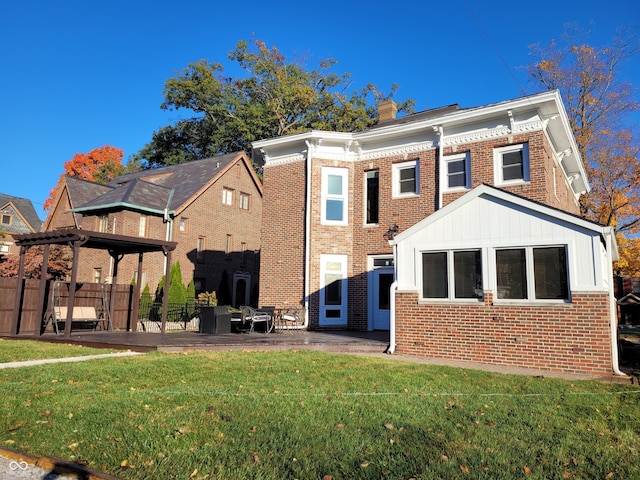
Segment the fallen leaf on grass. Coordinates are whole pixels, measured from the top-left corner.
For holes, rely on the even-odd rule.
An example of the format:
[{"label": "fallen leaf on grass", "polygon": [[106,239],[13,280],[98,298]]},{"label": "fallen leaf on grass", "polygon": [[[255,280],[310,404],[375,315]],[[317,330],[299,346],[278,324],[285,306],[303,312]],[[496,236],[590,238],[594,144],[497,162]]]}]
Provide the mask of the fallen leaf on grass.
[{"label": "fallen leaf on grass", "polygon": [[68,446],[69,449],[74,452],[76,451],[79,444],[76,442],[77,443],[73,443]]},{"label": "fallen leaf on grass", "polygon": [[469,472],[469,468],[463,465],[460,465],[460,469],[463,473],[468,474]]},{"label": "fallen leaf on grass", "polygon": [[387,429],[391,430],[395,428],[393,424],[391,423],[386,423],[385,422],[384,427]]},{"label": "fallen leaf on grass", "polygon": [[335,426],[339,429],[343,429],[345,425],[341,423],[339,423]]},{"label": "fallen leaf on grass", "polygon": [[197,467],[191,474],[189,478],[192,478],[196,476],[198,472],[198,471]]},{"label": "fallen leaf on grass", "polygon": [[360,464],[361,469],[362,467],[363,469],[368,467],[370,463],[371,462],[365,461]]},{"label": "fallen leaf on grass", "polygon": [[260,464],[261,463],[259,455],[255,452],[252,452],[252,457],[254,461],[256,464]]},{"label": "fallen leaf on grass", "polygon": [[530,475],[532,473],[531,469],[527,466],[524,466],[523,470],[526,475]]}]

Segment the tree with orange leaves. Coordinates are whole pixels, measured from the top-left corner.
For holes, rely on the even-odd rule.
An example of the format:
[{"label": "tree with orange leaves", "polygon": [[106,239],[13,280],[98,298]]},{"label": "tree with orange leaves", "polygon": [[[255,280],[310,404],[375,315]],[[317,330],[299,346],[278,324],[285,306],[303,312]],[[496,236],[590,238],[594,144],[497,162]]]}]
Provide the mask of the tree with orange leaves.
[{"label": "tree with orange leaves", "polygon": [[640,103],[635,99],[632,84],[620,78],[620,70],[625,61],[640,51],[637,41],[632,37],[615,39],[612,44],[603,48],[596,48],[580,41],[581,33],[574,29],[566,34],[562,46],[553,41],[544,49],[537,45],[529,47],[536,60],[527,69],[534,82],[548,89],[557,89],[561,92],[580,153],[589,175],[591,190],[580,198],[582,215],[603,225],[614,227],[620,251],[620,259],[613,268],[619,273],[632,275],[640,273],[639,239],[640,227],[640,139],[625,123],[631,114],[640,110]]},{"label": "tree with orange leaves", "polygon": [[57,184],[51,191],[49,197],[44,201],[43,210],[49,210],[52,206],[57,193],[62,184],[65,175],[74,176],[86,180],[98,183],[105,184],[109,182],[114,178],[124,173],[126,169],[122,162],[124,151],[118,148],[107,145],[94,149],[87,153],[78,153],[70,160],[64,163],[64,168],[65,172],[61,175]]}]

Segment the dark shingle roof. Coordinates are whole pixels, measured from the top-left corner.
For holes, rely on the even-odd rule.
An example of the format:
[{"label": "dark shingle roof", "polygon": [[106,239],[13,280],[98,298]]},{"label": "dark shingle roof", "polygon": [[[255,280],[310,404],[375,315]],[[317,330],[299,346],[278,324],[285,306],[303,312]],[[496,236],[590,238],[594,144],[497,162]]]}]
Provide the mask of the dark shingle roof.
[{"label": "dark shingle roof", "polygon": [[237,159],[241,152],[236,152],[221,156],[121,175],[102,188],[107,189],[89,198],[85,198],[84,202],[75,201],[74,209],[80,212],[84,210],[97,210],[101,208],[112,208],[116,206],[126,206],[132,208],[149,209],[160,211],[166,208],[170,211],[175,211],[203,188],[232,162]]},{"label": "dark shingle roof", "polygon": [[39,231],[43,222],[38,216],[32,203],[29,199],[2,194],[0,194],[0,209],[9,203],[12,203],[18,211],[30,225],[35,232]]},{"label": "dark shingle roof", "polygon": [[73,176],[66,176],[66,181],[72,208],[82,205],[112,190],[113,187],[96,183],[78,178]]}]

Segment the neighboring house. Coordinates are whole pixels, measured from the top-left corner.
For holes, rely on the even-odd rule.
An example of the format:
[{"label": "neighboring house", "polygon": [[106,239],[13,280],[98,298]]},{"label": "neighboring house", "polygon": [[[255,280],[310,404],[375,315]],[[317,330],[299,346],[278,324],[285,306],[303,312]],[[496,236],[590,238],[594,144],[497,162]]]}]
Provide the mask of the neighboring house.
[{"label": "neighboring house", "polygon": [[[174,241],[179,245],[172,254],[172,263],[180,262],[184,285],[194,280],[197,292],[215,292],[229,296],[228,301],[234,305],[249,304],[257,294],[262,204],[262,186],[246,154],[239,152],[217,157],[133,173],[119,176],[107,185],[101,185],[67,176],[58,192],[43,229],[48,231],[60,228],[73,227],[116,234]],[[82,250],[78,281],[101,282],[110,281],[113,265],[108,253],[95,250]],[[141,286],[148,284],[153,294],[164,273],[164,254],[152,252],[144,257]],[[119,265],[118,279],[122,284],[137,280],[137,259],[125,257]]]},{"label": "neighboring house", "polygon": [[0,239],[0,256],[7,254],[12,254],[19,255],[19,248],[15,246],[13,239],[13,234],[21,234],[39,232],[42,224],[30,200],[3,194],[0,194],[0,231],[4,232],[5,237]]},{"label": "neighboring house", "polygon": [[[545,206],[545,218],[559,217],[566,223],[562,238],[554,238],[541,229],[536,245],[564,246],[573,228],[597,231],[598,226],[586,227],[579,218],[579,195],[589,190],[588,181],[559,92],[553,91],[469,109],[453,105],[396,119],[393,101],[379,105],[380,124],[366,131],[355,133],[316,131],[253,142],[254,160],[263,164],[264,201],[262,239],[260,304],[278,307],[304,306],[307,313],[306,324],[311,329],[336,328],[360,330],[391,329],[391,284],[408,274],[395,257],[391,239],[468,194],[477,195],[476,186],[491,185],[510,194],[504,218],[494,218],[479,210],[473,222],[460,217],[449,238],[452,245],[475,239],[473,230],[478,223],[495,224],[503,234],[502,243],[494,247],[524,248],[529,256],[533,245],[517,228],[526,229],[537,216],[527,202],[527,214],[516,215],[524,201]],[[457,327],[449,321],[449,309],[458,308],[454,297],[434,300],[416,295],[406,302],[402,296],[395,311],[398,332],[407,331],[412,323],[432,324],[437,318],[423,318],[419,315],[442,315],[444,329]],[[409,334],[397,337],[396,351],[437,356],[427,348],[412,348],[411,343],[424,341]],[[575,295],[575,288],[587,288],[571,269],[567,287],[570,308],[580,311],[585,308]],[[594,263],[593,252],[567,251],[571,266]],[[495,282],[488,277],[476,287],[483,299],[499,296]],[[610,277],[599,276],[589,289],[606,296]],[[419,305],[436,307],[418,312],[418,318],[406,318],[405,313]],[[475,361],[501,362],[487,347],[486,356],[475,355]],[[609,322],[609,307],[602,306],[601,317],[595,322]],[[534,366],[525,357],[514,359],[512,364]],[[540,368],[565,369],[565,365],[553,366],[551,360]],[[454,351],[457,341],[451,336],[445,340]],[[467,248],[474,251],[480,246],[472,242]],[[522,337],[524,332],[514,331],[512,338]],[[571,335],[590,332],[587,327]],[[603,372],[602,363],[592,368]],[[598,331],[609,340],[612,334]],[[605,266],[599,265],[597,269],[601,275]],[[525,222],[518,228],[510,223]],[[606,354],[611,358],[611,343]],[[495,314],[496,322],[504,315]]]}]

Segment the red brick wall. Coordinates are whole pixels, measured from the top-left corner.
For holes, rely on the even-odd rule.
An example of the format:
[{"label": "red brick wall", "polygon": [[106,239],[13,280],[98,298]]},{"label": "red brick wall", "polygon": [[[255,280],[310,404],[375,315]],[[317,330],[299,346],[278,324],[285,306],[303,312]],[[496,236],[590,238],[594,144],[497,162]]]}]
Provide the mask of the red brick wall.
[{"label": "red brick wall", "polygon": [[502,365],[594,375],[609,375],[612,370],[612,359],[609,317],[609,298],[607,294],[572,292],[572,303],[555,306],[551,304],[535,305],[495,305],[490,292],[485,292],[484,302],[476,305],[445,303],[419,304],[417,292],[398,292],[396,296],[396,352],[409,355]]},{"label": "red brick wall", "polygon": [[305,168],[306,162],[299,161],[275,166],[265,166],[263,176],[263,185],[264,200],[262,222],[262,247],[260,263],[260,292],[259,305],[281,308],[287,305],[304,305],[305,204],[306,190],[306,177]]}]

